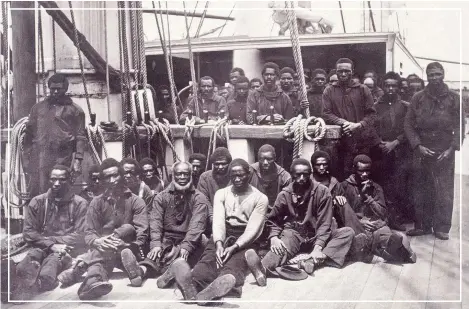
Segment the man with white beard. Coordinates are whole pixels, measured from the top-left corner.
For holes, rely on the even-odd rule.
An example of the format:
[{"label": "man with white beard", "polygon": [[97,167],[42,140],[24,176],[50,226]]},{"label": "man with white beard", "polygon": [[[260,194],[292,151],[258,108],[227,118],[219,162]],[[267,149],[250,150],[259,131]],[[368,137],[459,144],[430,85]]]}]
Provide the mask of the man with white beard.
[{"label": "man with white beard", "polygon": [[176,162],[172,168],[173,172],[172,183],[155,197],[149,211],[150,233],[150,250],[145,260],[138,264],[145,277],[162,275],[157,279],[157,287],[162,288],[167,287],[174,277],[168,268],[175,259],[179,257],[187,261],[191,267],[197,263],[203,251],[203,247],[201,243],[201,235],[205,230],[208,213],[208,199],[199,191],[194,188],[192,181],[192,167],[190,163],[184,162]]}]

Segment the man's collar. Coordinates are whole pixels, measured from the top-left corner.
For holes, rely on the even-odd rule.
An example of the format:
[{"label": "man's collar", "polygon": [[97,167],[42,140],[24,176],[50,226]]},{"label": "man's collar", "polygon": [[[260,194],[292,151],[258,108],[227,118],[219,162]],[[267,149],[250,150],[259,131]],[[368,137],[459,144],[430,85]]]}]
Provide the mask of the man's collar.
[{"label": "man's collar", "polygon": [[62,96],[64,97],[59,98],[59,100],[52,100],[52,97],[50,96],[47,98],[48,104],[53,105],[57,104],[58,105],[71,105],[73,102],[71,98],[67,96]]},{"label": "man's collar", "polygon": [[114,197],[121,197],[125,196],[126,197],[132,194],[132,192],[128,187],[124,186],[123,189],[124,190],[119,190],[116,194],[112,196],[108,193],[103,193],[103,197],[105,200],[109,200]]},{"label": "man's collar", "polygon": [[276,85],[274,89],[275,90],[270,91],[265,89],[265,85],[263,84],[258,90],[258,91],[263,92],[268,92],[272,93],[273,92],[282,93],[283,91],[280,86]]},{"label": "man's collar", "polygon": [[[439,97],[443,97],[449,94],[449,88],[447,84],[443,84],[442,91],[436,95]],[[429,96],[432,98],[437,99],[437,98],[430,90],[430,88],[428,84],[424,89],[424,92]]]},{"label": "man's collar", "polygon": [[[72,200],[75,194],[73,193],[71,189],[69,189],[64,195],[61,199],[61,202],[68,202]],[[47,190],[46,195],[47,199],[54,200],[57,198],[52,195],[52,190],[50,189]]]}]

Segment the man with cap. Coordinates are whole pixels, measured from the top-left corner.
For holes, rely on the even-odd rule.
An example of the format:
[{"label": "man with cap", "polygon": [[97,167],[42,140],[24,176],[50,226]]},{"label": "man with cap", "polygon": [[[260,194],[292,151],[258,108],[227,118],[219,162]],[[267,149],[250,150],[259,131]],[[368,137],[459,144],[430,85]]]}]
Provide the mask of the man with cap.
[{"label": "man with cap", "polygon": [[131,158],[124,158],[121,162],[121,167],[124,173],[123,177],[125,182],[126,187],[134,194],[145,201],[146,205],[150,204],[154,196],[153,192],[145,182],[141,180],[142,169],[139,163],[135,159]]},{"label": "man with cap", "polygon": [[148,157],[142,159],[139,164],[141,167],[142,173],[141,177],[144,183],[148,186],[151,191],[151,196],[155,195],[160,192],[166,187],[165,183],[161,177],[160,177],[158,169],[155,161]]},{"label": "man with cap", "polygon": [[246,113],[246,109],[247,99],[249,91],[249,79],[244,76],[239,76],[234,86],[234,91],[231,99],[228,100],[227,105],[228,120],[230,120],[232,124],[247,124]]},{"label": "man with cap", "polygon": [[88,182],[86,186],[82,191],[80,194],[81,197],[85,199],[89,204],[94,197],[103,193],[103,190],[102,185],[100,181],[100,169],[99,165],[94,164],[90,168],[88,172]]},{"label": "man with cap", "polygon": [[[211,154],[210,161],[212,165],[212,170],[205,171],[200,177],[197,189],[203,194],[207,197],[210,203],[209,208],[209,223],[206,229],[210,230],[212,223],[213,213],[213,206],[215,193],[220,189],[224,188],[228,185],[230,181],[229,170],[229,164],[231,163],[232,159],[231,155],[228,149],[223,147],[219,147]],[[210,235],[210,231],[206,231],[209,233]]]},{"label": "man with cap", "polygon": [[56,164],[72,167],[72,173],[81,173],[81,164],[86,143],[85,119],[85,115],[83,111],[78,105],[73,102],[71,98],[65,95],[68,89],[69,84],[67,78],[62,74],[54,74],[48,81],[48,86],[50,90],[50,95],[43,100],[32,107],[26,127],[24,141],[25,166],[30,176],[30,197],[46,192],[51,169]]},{"label": "man with cap", "polygon": [[124,178],[124,171],[121,165],[115,159],[109,158],[102,161],[100,166],[101,178],[105,187],[105,192],[92,200],[86,215],[85,243],[91,248],[63,278],[62,285],[70,285],[76,282],[86,272],[86,276],[78,291],[78,295],[81,300],[89,300],[98,298],[109,293],[112,289],[112,284],[107,281],[114,267],[124,269],[132,285],[139,285],[142,279],[141,269],[135,266],[135,260],[142,260],[143,246],[147,243],[149,226],[147,208],[144,201],[128,189]]},{"label": "man with cap", "polygon": [[45,193],[34,197],[25,209],[25,217],[23,231],[24,239],[32,248],[25,257],[17,266],[16,276],[19,284],[13,294],[19,300],[29,298],[30,294],[39,291],[49,291],[58,286],[57,276],[61,271],[71,266],[72,258],[85,251],[85,244],[83,240],[85,228],[85,218],[88,207],[86,200],[74,194],[71,190],[71,177],[69,168],[62,165],[56,165],[51,170],[49,176],[50,189]]},{"label": "man with cap", "polygon": [[376,112],[372,95],[368,87],[361,84],[352,82],[351,79],[353,72],[353,62],[347,58],[341,58],[336,62],[336,66],[339,83],[326,88],[323,94],[323,117],[327,124],[334,125],[338,125],[342,127],[342,136],[338,148],[338,162],[333,171],[338,174],[336,176],[341,181],[353,173],[353,159],[357,154],[364,153],[368,153],[370,148],[378,143],[377,138],[372,137],[373,127],[376,117]]},{"label": "man with cap", "polygon": [[253,172],[250,184],[258,189],[268,197],[269,203],[269,210],[273,206],[280,191],[291,183],[291,176],[285,169],[276,163],[276,151],[274,147],[268,143],[259,148],[258,155],[257,154],[258,162],[251,165]]},{"label": "man with cap", "polygon": [[[258,90],[252,91],[249,93],[247,101],[247,119],[250,125],[254,123],[254,118],[253,111],[257,110],[257,124],[271,124],[271,111],[273,114],[273,124],[282,124],[294,116],[294,112],[292,103],[290,99],[276,83],[280,75],[280,70],[277,64],[269,62],[264,65],[262,72],[263,84]],[[274,110],[270,110],[272,106]]]},{"label": "man with cap", "polygon": [[171,266],[171,270],[174,274],[178,286],[186,300],[208,301],[221,298],[227,294],[234,288],[239,291],[244,284],[247,268],[244,255],[247,249],[254,247],[256,241],[263,229],[268,203],[267,197],[258,190],[249,184],[250,165],[242,159],[235,159],[230,163],[229,172],[232,185],[217,191],[214,198],[213,211],[213,237],[209,240],[199,261],[191,271],[189,264],[183,259],[176,260]]},{"label": "man with cap", "polygon": [[281,266],[300,252],[309,252],[307,259],[299,263],[299,268],[304,270],[311,275],[315,269],[324,265],[342,268],[352,243],[355,233],[351,228],[347,227],[336,229],[332,227],[333,211],[332,197],[327,188],[311,178],[312,169],[310,164],[307,160],[300,158],[293,160],[290,171],[294,181],[280,192],[273,208],[267,217],[270,243],[270,250],[260,263],[256,253],[253,249],[246,252],[246,261],[258,284],[262,286],[266,284],[266,271],[270,273],[275,272],[277,267]]},{"label": "man with cap", "polygon": [[196,103],[196,97],[192,96],[187,105],[187,107],[180,117],[180,123],[184,123],[185,120],[188,116],[191,110],[195,119],[196,123],[200,123],[203,118],[203,112],[205,109],[208,113],[208,121],[216,121],[219,117],[218,113],[222,110],[226,111],[226,101],[223,97],[218,95],[213,92],[215,84],[215,82],[213,78],[209,76],[205,76],[200,79],[198,86],[200,92],[197,96],[197,100],[198,110],[199,115],[197,118]]},{"label": "man with cap", "polygon": [[207,159],[206,155],[199,153],[194,153],[189,156],[188,161],[191,164],[192,168],[192,182],[194,187],[197,187],[199,182],[200,177],[205,171]]},{"label": "man with cap", "polygon": [[449,239],[449,232],[451,228],[454,198],[455,151],[459,149],[465,133],[464,127],[465,123],[464,115],[461,111],[459,94],[450,90],[444,82],[445,72],[443,66],[437,62],[433,62],[427,65],[426,71],[428,83],[424,90],[416,93],[412,98],[405,120],[405,132],[408,140],[416,156],[416,160],[419,164],[417,171],[418,183],[415,188],[415,203],[416,219],[415,228],[406,234],[413,236],[418,236],[432,233],[432,228],[436,238],[444,240]]},{"label": "man with cap", "polygon": [[312,73],[312,80],[311,87],[307,94],[307,96],[309,103],[310,116],[321,117],[322,115],[323,105],[322,100],[322,96],[326,86],[326,81],[327,75],[325,71],[321,69],[315,69]]},{"label": "man with cap", "polygon": [[[193,186],[191,164],[186,162],[177,162],[172,166],[173,180],[169,186],[156,196],[149,211],[150,237],[150,250],[145,259],[137,265],[135,259],[132,268],[140,267],[144,277],[152,275],[161,275],[157,281],[157,287],[162,288],[167,287],[174,277],[168,268],[176,258],[180,257],[188,262],[191,267],[197,263],[203,251],[201,236],[205,229],[208,213],[208,199]],[[141,284],[141,281],[135,283]]]},{"label": "man with cap", "polygon": [[389,212],[389,224],[391,228],[405,232],[405,226],[402,225],[403,218],[409,214],[407,207],[410,203],[408,197],[412,194],[406,190],[411,185],[408,180],[410,176],[411,155],[409,146],[404,133],[404,121],[407,110],[408,103],[403,101],[399,95],[399,89],[400,75],[394,72],[387,72],[383,78],[384,87],[384,94],[375,105],[378,117],[375,123],[375,130],[380,141],[380,143],[372,149],[370,153],[374,164],[374,180],[382,185],[385,193],[386,202]]},{"label": "man with cap", "polygon": [[341,190],[340,195],[345,197],[348,203],[338,203],[339,223],[352,228],[357,235],[363,233],[367,236],[360,240],[365,242],[362,252],[362,260],[366,262],[371,262],[374,253],[388,261],[403,263],[415,263],[417,257],[410,247],[410,243],[406,236],[392,231],[387,225],[387,212],[383,189],[380,185],[370,179],[372,162],[368,156],[364,155],[359,155],[354,158],[354,173],[341,183]]}]

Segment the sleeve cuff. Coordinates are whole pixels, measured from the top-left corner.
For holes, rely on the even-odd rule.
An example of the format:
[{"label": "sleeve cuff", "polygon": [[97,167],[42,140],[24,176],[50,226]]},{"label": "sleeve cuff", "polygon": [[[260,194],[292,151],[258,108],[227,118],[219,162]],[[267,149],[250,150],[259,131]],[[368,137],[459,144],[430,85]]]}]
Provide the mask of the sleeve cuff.
[{"label": "sleeve cuff", "polygon": [[150,250],[151,250],[157,247],[161,247],[162,246],[161,241],[151,241],[150,244]]},{"label": "sleeve cuff", "polygon": [[316,245],[321,247],[323,250],[325,247],[326,243],[325,241],[321,239],[317,239],[314,244],[315,247]]},{"label": "sleeve cuff", "polygon": [[191,245],[187,242],[183,242],[180,247],[182,248],[180,249],[184,249],[190,253],[192,253],[193,249],[194,249],[192,245]]}]

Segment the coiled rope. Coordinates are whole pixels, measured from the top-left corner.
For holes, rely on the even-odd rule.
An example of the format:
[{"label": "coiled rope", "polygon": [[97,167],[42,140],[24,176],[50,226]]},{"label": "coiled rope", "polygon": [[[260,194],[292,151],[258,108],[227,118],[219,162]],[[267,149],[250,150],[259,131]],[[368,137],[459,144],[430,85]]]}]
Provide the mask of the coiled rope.
[{"label": "coiled rope", "polygon": [[[23,153],[24,149],[24,139],[26,130],[26,126],[28,121],[28,117],[24,117],[19,120],[13,127],[11,133],[11,140],[10,147],[11,145],[10,158],[10,168],[9,183],[10,193],[15,196],[22,200],[29,201],[29,196],[30,198],[28,187],[21,178],[24,174],[24,170],[22,158],[21,154]],[[14,207],[22,207],[26,204],[21,204],[17,205],[9,201],[8,205]]]}]

